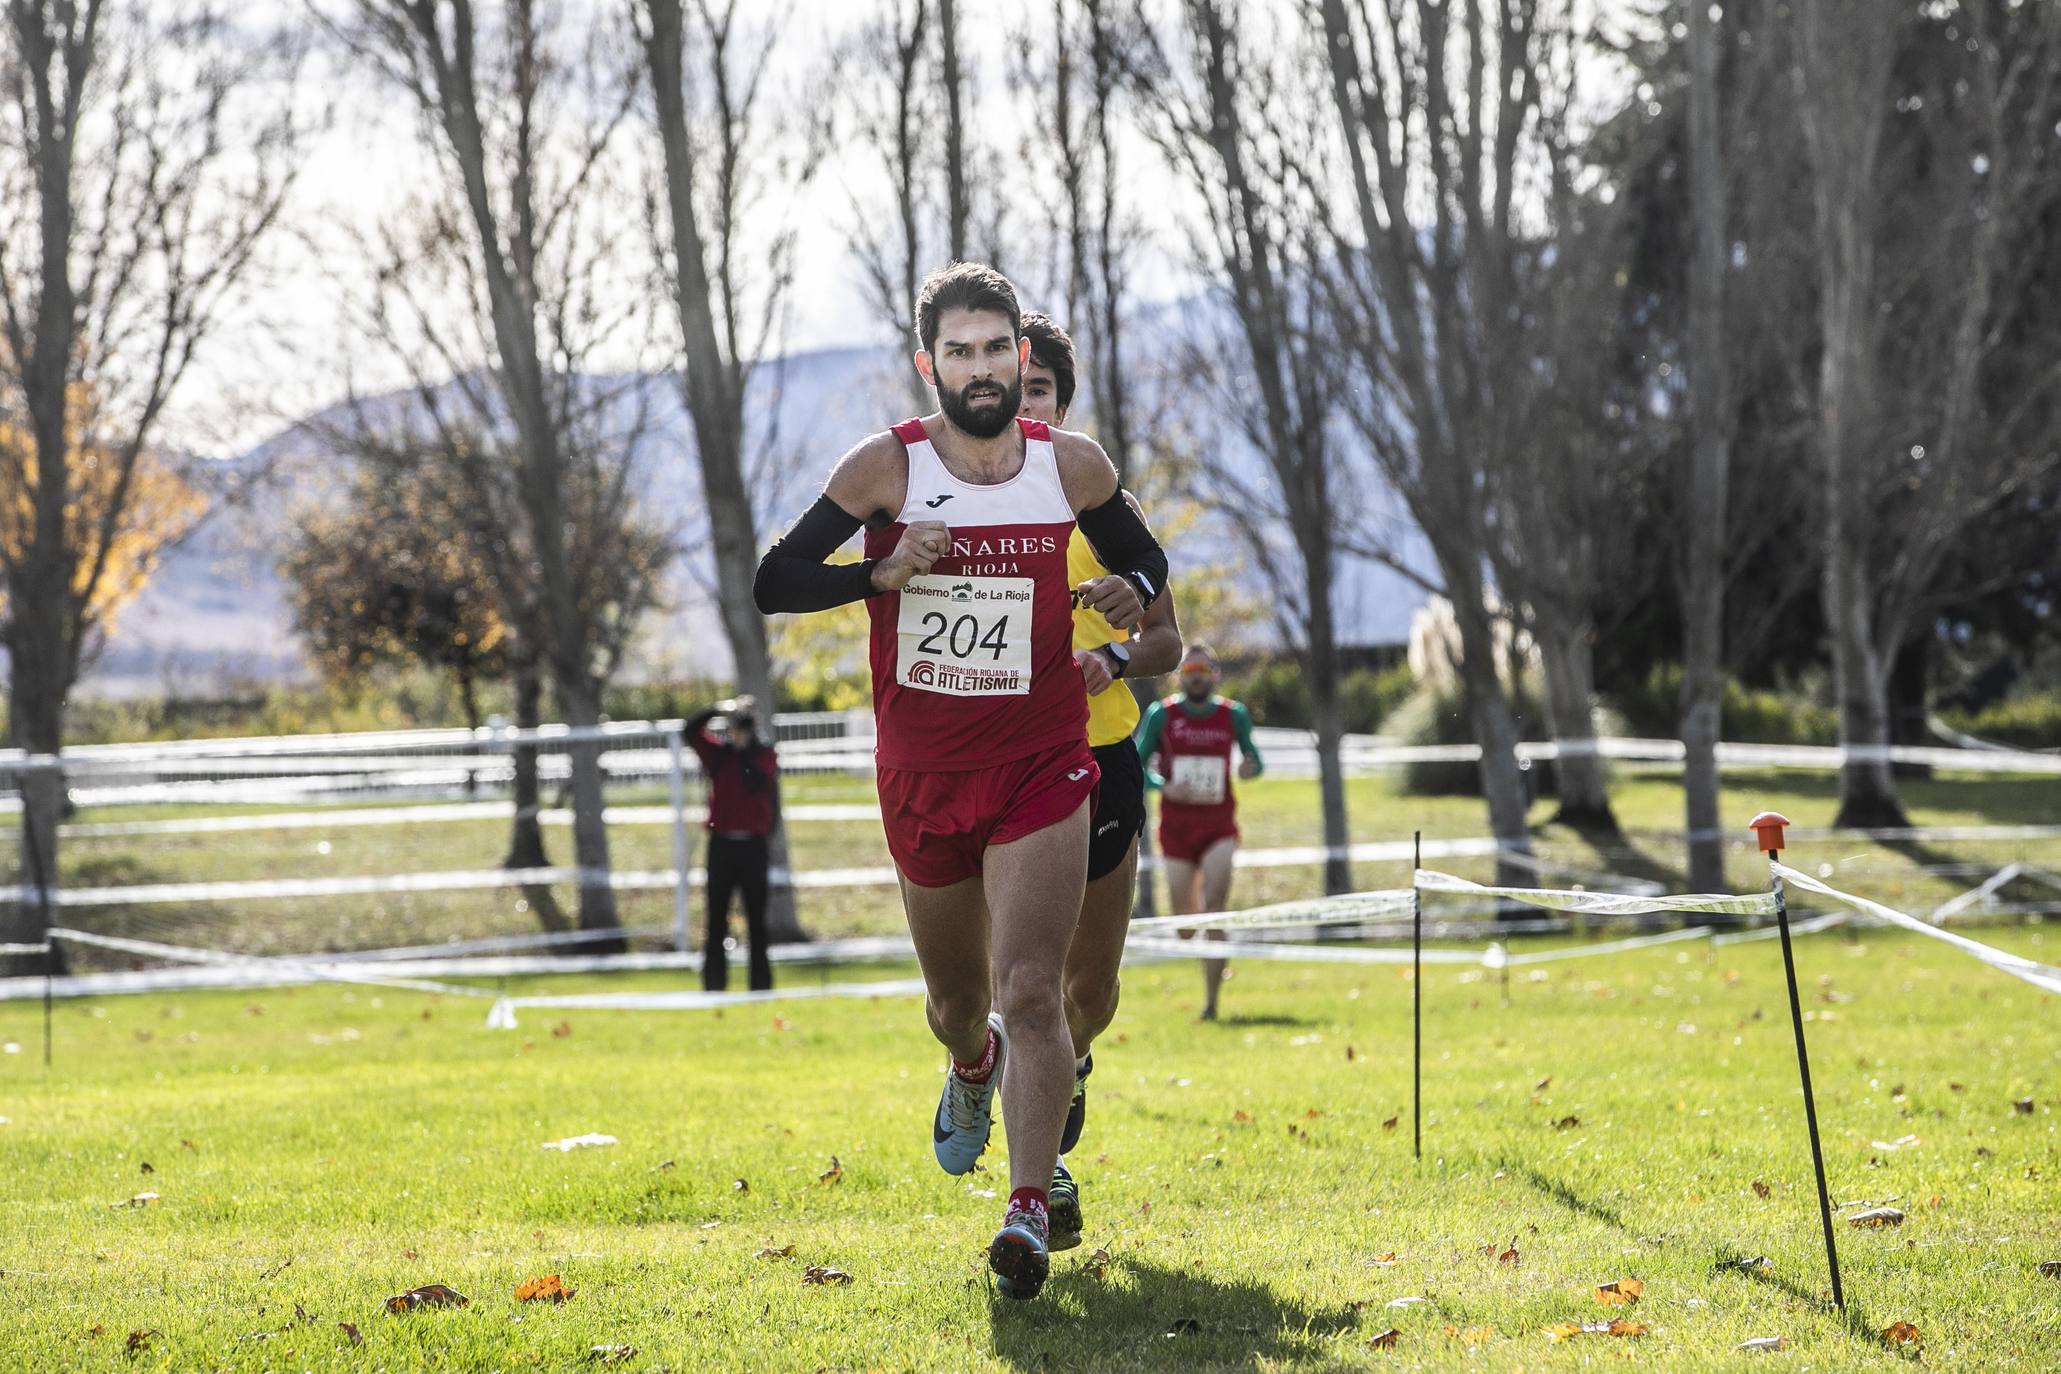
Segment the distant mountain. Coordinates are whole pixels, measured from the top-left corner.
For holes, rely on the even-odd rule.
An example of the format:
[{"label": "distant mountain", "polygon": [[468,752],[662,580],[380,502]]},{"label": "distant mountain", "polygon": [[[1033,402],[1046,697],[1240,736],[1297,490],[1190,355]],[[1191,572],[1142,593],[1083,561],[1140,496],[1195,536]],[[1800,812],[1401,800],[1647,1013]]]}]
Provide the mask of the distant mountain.
[{"label": "distant mountain", "polygon": [[[321,438],[342,416],[334,409],[309,416],[248,452],[220,462],[219,477],[237,497],[167,558],[148,590],[127,610],[80,690],[98,695],[199,694],[306,679],[308,674],[276,563],[295,508],[327,497],[342,460]],[[794,517],[807,503],[833,461],[863,435],[909,412],[911,396],[899,378],[906,363],[886,349],[840,348],[796,353],[764,365],[754,377],[751,415],[774,425],[757,475],[762,539]],[[698,673],[722,675],[730,662],[713,599],[692,427],[671,375],[635,379],[627,392],[649,406],[652,429],[640,471],[645,507],[677,522],[684,551],[671,583],[670,604],[645,634],[652,671],[691,662]],[[1336,600],[1347,645],[1401,644],[1424,593],[1407,579],[1370,561],[1348,560]],[[1233,466],[1262,482],[1261,460],[1232,429],[1180,410],[1174,376],[1156,398],[1194,434],[1226,436]],[[1175,558],[1223,559],[1232,547],[1229,532],[1204,521],[1170,551]],[[1428,562],[1413,531],[1401,521],[1412,562]],[[1353,498],[1383,509],[1396,504],[1386,491]],[[409,398],[393,395],[376,404],[403,408]]]}]

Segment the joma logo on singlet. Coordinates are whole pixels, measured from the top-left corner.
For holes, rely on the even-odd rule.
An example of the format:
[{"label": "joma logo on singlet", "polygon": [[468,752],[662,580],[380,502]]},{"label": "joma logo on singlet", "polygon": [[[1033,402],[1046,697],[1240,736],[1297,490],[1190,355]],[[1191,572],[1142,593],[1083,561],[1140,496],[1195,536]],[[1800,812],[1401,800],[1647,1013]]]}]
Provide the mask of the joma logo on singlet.
[{"label": "joma logo on singlet", "polygon": [[1054,535],[1041,536],[964,539],[954,538],[952,556],[961,559],[1058,553],[1059,546]]}]

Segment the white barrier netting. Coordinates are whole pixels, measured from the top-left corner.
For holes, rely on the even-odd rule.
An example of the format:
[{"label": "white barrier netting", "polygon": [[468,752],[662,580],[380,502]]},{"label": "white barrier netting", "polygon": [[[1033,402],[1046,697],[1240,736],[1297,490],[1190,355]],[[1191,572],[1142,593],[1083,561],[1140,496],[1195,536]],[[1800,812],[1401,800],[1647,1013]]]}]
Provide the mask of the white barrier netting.
[{"label": "white barrier netting", "polygon": [[1939,927],[1869,899],[1835,888],[1811,875],[1778,863],[1774,868],[1785,883],[1843,904],[1864,917],[1949,944],[1987,965],[2037,986],[2048,992],[2061,993],[2061,968],[2005,951]]}]

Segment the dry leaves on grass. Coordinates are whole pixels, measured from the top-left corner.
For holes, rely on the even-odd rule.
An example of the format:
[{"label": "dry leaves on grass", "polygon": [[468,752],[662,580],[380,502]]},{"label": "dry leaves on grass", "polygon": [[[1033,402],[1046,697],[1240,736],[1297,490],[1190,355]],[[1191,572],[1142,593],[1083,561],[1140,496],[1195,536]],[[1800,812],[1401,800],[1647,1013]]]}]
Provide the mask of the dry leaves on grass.
[{"label": "dry leaves on grass", "polygon": [[1496,1327],[1492,1324],[1476,1327],[1462,1328],[1453,1324],[1446,1324],[1443,1329],[1446,1335],[1471,1347],[1485,1342],[1496,1334]]},{"label": "dry leaves on grass", "polygon": [[1386,1119],[1381,1123],[1384,1130],[1395,1130],[1399,1123],[1399,1113]]},{"label": "dry leaves on grass", "polygon": [[1250,1124],[1254,1119],[1251,1114],[1241,1109],[1235,1111],[1232,1120],[1234,1124]]},{"label": "dry leaves on grass", "polygon": [[750,1190],[750,1186],[747,1179],[739,1177],[733,1180],[733,1190],[741,1194],[748,1194]]},{"label": "dry leaves on grass", "polygon": [[1869,1228],[1895,1227],[1903,1225],[1905,1213],[1896,1207],[1882,1206],[1863,1211],[1849,1218],[1849,1224],[1856,1227]]},{"label": "dry leaves on grass", "polygon": [[638,1352],[637,1347],[625,1344],[620,1345],[596,1345],[591,1347],[587,1359],[593,1363],[621,1363],[634,1358]]},{"label": "dry leaves on grass", "polygon": [[1715,1266],[1718,1272],[1734,1271],[1751,1274],[1771,1271],[1773,1267],[1771,1259],[1766,1256],[1752,1256],[1722,1260]]},{"label": "dry leaves on grass", "polygon": [[797,1248],[796,1244],[791,1243],[780,1247],[764,1247],[755,1252],[754,1258],[762,1260],[773,1259],[791,1258],[796,1254]]},{"label": "dry leaves on grass", "polygon": [[2032,1115],[2035,1109],[2035,1102],[2033,1098],[2027,1097],[2013,1102],[2014,1111],[2019,1114]]},{"label": "dry leaves on grass", "polygon": [[131,1354],[148,1349],[151,1339],[161,1333],[156,1328],[145,1330],[133,1330],[128,1333],[125,1345],[126,1351]]},{"label": "dry leaves on grass", "polygon": [[1366,1262],[1368,1267],[1385,1267],[1397,1263],[1397,1254],[1391,1251],[1378,1254]]},{"label": "dry leaves on grass", "polygon": [[1594,1300],[1602,1305],[1626,1305],[1638,1302],[1643,1294],[1643,1282],[1635,1278],[1627,1278],[1599,1285],[1593,1291]]},{"label": "dry leaves on grass", "polygon": [[562,1021],[551,1029],[551,1033],[554,1038],[566,1038],[572,1034],[572,1028],[569,1021]]},{"label": "dry leaves on grass", "polygon": [[1551,1343],[1583,1336],[1639,1337],[1647,1334],[1650,1328],[1646,1323],[1619,1318],[1606,1322],[1583,1323],[1564,1321],[1544,1329],[1543,1333]]},{"label": "dry leaves on grass", "polygon": [[1784,1337],[1778,1334],[1774,1336],[1751,1338],[1736,1345],[1735,1350],[1743,1352],[1774,1352],[1786,1349],[1787,1343]]},{"label": "dry leaves on grass", "polygon": [[2061,1280],[2061,1259],[2040,1262],[2038,1266],[2038,1272],[2044,1276]]},{"label": "dry leaves on grass", "polygon": [[818,1176],[818,1184],[835,1184],[841,1181],[844,1173],[840,1160],[834,1154],[830,1160],[829,1167]]},{"label": "dry leaves on grass", "polygon": [[385,1306],[390,1314],[403,1314],[423,1308],[464,1307],[471,1301],[456,1290],[444,1284],[429,1284],[386,1299]]},{"label": "dry leaves on grass", "polygon": [[531,1279],[517,1286],[513,1292],[517,1300],[523,1302],[548,1302],[561,1305],[576,1296],[577,1290],[565,1286],[560,1275],[550,1274]]},{"label": "dry leaves on grass", "polygon": [[1086,1258],[1082,1265],[1082,1270],[1099,1279],[1105,1277],[1108,1269],[1113,1262],[1113,1257],[1106,1247],[1099,1247]]},{"label": "dry leaves on grass", "polygon": [[1397,1346],[1401,1334],[1398,1328],[1391,1328],[1370,1338],[1367,1343],[1370,1348],[1381,1349],[1391,1349]]},{"label": "dry leaves on grass", "polygon": [[1751,1184],[1753,1192],[1757,1198],[1765,1200],[1771,1196],[1772,1188],[1764,1182],[1757,1180]]},{"label": "dry leaves on grass", "polygon": [[1577,1128],[1581,1125],[1580,1118],[1576,1115],[1571,1114],[1557,1120],[1553,1123],[1554,1129],[1563,1131]]},{"label": "dry leaves on grass", "polygon": [[145,1191],[121,1201],[109,1204],[111,1210],[138,1209],[158,1203],[161,1195],[153,1191]]},{"label": "dry leaves on grass", "polygon": [[1495,1257],[1500,1265],[1515,1267],[1520,1263],[1521,1258],[1517,1245],[1517,1238],[1513,1235],[1507,1247],[1500,1250],[1492,1243],[1483,1247],[1480,1253]]},{"label": "dry leaves on grass", "polygon": [[1922,1346],[1922,1337],[1920,1331],[1914,1324],[1899,1320],[1882,1331],[1881,1336],[1886,1343],[1894,1347]]},{"label": "dry leaves on grass", "polygon": [[1165,1334],[1169,1337],[1176,1337],[1188,1335],[1200,1334],[1203,1326],[1198,1319],[1191,1317],[1181,1317],[1170,1324]]},{"label": "dry leaves on grass", "polygon": [[364,1339],[358,1327],[350,1322],[339,1322],[337,1325],[347,1338],[351,1346],[355,1347],[363,1344]]},{"label": "dry leaves on grass", "polygon": [[825,1286],[840,1286],[849,1285],[855,1281],[850,1273],[834,1267],[817,1265],[808,1267],[803,1274],[803,1281],[806,1285]]}]

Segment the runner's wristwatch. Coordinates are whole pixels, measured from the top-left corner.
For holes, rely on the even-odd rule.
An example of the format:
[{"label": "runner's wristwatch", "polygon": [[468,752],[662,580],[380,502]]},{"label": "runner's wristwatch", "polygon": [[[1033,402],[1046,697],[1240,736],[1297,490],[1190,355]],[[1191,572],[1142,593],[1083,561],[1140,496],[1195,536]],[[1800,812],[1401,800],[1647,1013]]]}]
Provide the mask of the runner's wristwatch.
[{"label": "runner's wristwatch", "polygon": [[1115,641],[1111,641],[1096,647],[1107,653],[1112,664],[1111,675],[1113,681],[1123,679],[1128,670],[1131,659],[1130,651],[1122,644]]}]

